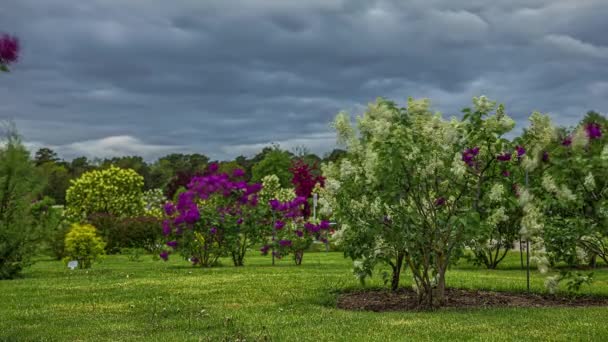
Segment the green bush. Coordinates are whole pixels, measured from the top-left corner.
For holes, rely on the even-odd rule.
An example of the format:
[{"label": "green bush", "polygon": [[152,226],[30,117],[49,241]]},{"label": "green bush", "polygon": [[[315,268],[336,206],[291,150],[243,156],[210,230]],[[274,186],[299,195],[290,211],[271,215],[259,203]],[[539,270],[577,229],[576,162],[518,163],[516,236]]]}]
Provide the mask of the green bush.
[{"label": "green bush", "polygon": [[121,218],[108,214],[96,214],[90,216],[88,221],[97,228],[100,234],[104,239],[106,243],[106,250],[108,254],[112,254],[119,253],[122,248],[142,248],[148,252],[153,252],[157,250],[157,245],[162,239],[162,233],[161,222],[159,218],[145,216],[132,218]]},{"label": "green bush", "polygon": [[110,168],[102,170],[95,170],[84,174],[72,183],[66,194],[66,215],[72,219],[80,221],[92,214],[99,213],[105,213],[120,217],[135,217],[141,215],[144,211],[143,188],[144,182],[143,177],[130,169],[123,169],[112,166]]},{"label": "green bush", "polygon": [[30,158],[30,154],[24,147],[14,129],[10,126],[6,138],[0,148],[0,279],[10,279],[18,275],[22,269],[31,263],[31,256],[35,253],[37,244],[40,238],[40,233],[32,213],[32,203],[41,189],[40,178]]},{"label": "green bush", "polygon": [[45,196],[43,199],[32,204],[31,211],[35,225],[38,229],[40,233],[40,250],[45,253],[50,255],[60,261],[64,256],[64,244],[65,236],[69,229],[69,225],[63,220],[63,210],[62,206],[56,206],[53,198]]},{"label": "green bush", "polygon": [[89,224],[74,224],[66,235],[65,242],[65,249],[66,257],[63,259],[67,262],[71,260],[77,260],[79,268],[90,268],[93,261],[97,260],[100,256],[104,254],[104,250],[105,244],[101,238],[97,234],[96,228]]}]

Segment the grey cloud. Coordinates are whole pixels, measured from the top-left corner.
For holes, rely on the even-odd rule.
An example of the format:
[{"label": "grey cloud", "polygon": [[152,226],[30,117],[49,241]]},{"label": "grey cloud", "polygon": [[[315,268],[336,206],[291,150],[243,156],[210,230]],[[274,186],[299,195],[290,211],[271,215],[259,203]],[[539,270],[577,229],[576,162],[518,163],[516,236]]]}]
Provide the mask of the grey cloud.
[{"label": "grey cloud", "polygon": [[489,2],[482,0],[417,0],[405,2],[396,0],[232,1],[142,1],[6,0],[0,4],[0,30],[15,33],[23,40],[23,57],[12,73],[0,77],[0,117],[14,117],[28,141],[56,147],[68,159],[78,154],[117,153],[136,153],[150,159],[168,151],[197,151],[218,158],[231,158],[240,153],[251,154],[271,141],[290,147],[305,144],[318,154],[334,147],[328,123],[340,109],[357,113],[378,96],[386,96],[403,103],[407,96],[429,97],[445,115],[457,114],[470,103],[471,97],[483,94],[503,102],[522,127],[528,114],[534,110],[550,113],[559,124],[574,124],[587,109],[606,110],[608,70],[607,2],[600,0],[573,1],[527,0]]}]

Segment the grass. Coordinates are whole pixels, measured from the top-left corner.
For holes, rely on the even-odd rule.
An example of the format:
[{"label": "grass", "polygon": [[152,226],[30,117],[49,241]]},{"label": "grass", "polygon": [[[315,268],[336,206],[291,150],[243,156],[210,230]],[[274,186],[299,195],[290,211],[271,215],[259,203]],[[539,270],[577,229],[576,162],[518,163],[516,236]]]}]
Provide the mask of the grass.
[{"label": "grass", "polygon": [[[17,341],[128,341],[135,340],[158,341],[215,341],[219,340],[326,341],[488,340],[495,341],[548,340],[553,341],[608,340],[608,307],[578,308],[551,308],[450,310],[446,309],[432,312],[395,312],[389,313],[351,312],[335,309],[335,292],[360,287],[350,270],[352,264],[339,253],[307,253],[302,266],[294,266],[289,259],[272,268],[269,258],[255,255],[251,252],[245,267],[234,268],[225,260],[227,266],[210,269],[191,268],[186,262],[174,258],[168,262],[153,261],[147,256],[140,262],[129,261],[126,256],[110,256],[89,270],[69,270],[59,261],[41,260],[25,272],[24,278],[10,281],[0,281],[0,340]],[[454,287],[508,291],[525,291],[525,272],[519,269],[519,256],[513,253],[497,270],[485,270],[463,262],[448,271],[448,285]],[[584,293],[608,296],[608,269],[595,270],[595,284],[583,288]],[[533,271],[531,284],[534,291],[543,292],[543,276]],[[366,285],[372,287],[382,286],[381,277],[377,276]]]}]

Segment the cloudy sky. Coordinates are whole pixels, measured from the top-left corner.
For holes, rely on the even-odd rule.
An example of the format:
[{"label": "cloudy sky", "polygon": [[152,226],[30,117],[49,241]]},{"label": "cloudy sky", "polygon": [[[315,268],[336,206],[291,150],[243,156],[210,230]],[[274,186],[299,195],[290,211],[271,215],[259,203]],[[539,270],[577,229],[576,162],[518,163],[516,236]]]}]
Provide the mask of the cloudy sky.
[{"label": "cloudy sky", "polygon": [[522,125],[533,110],[550,113],[559,124],[574,124],[589,108],[605,113],[608,109],[608,0],[411,0],[246,0],[1,0],[0,5],[0,31],[17,35],[23,43],[22,58],[10,74],[0,74],[0,118],[13,118],[31,146],[49,145],[67,159],[76,156],[141,155],[150,160],[170,152],[198,152],[222,159],[255,152],[273,141],[289,149],[303,144],[318,154],[333,148],[335,139],[327,125],[340,109],[356,114],[377,97],[382,95],[403,104],[408,96],[431,98],[437,110],[455,115],[476,96],[483,94],[506,104],[508,112]]}]

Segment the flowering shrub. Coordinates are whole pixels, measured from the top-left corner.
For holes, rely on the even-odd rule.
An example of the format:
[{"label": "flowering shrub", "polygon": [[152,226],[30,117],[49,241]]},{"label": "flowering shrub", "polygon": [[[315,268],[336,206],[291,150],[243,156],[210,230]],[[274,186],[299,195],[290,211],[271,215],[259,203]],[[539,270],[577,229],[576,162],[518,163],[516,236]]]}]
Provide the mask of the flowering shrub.
[{"label": "flowering shrub", "polygon": [[0,71],[9,72],[8,66],[18,60],[19,56],[20,45],[19,41],[16,37],[6,34],[2,34],[0,37]]},{"label": "flowering shrub", "polygon": [[172,251],[178,250],[194,264],[206,267],[214,265],[220,256],[227,254],[231,255],[235,266],[242,266],[247,249],[259,241],[260,217],[258,206],[258,198],[262,185],[257,183],[249,184],[243,180],[244,172],[239,169],[233,171],[231,175],[224,173],[218,173],[218,164],[210,164],[205,175],[193,177],[187,186],[187,190],[178,195],[177,203],[168,202],[165,206],[165,212],[168,218],[163,222],[163,233],[169,240],[166,244],[168,248],[161,253],[160,257],[166,260]]},{"label": "flowering shrub", "polygon": [[274,257],[281,258],[291,253],[294,255],[294,260],[296,265],[301,265],[305,250],[309,248],[315,238],[318,240],[322,238],[322,233],[330,228],[328,221],[321,221],[317,223],[305,219],[303,213],[305,204],[308,202],[304,197],[299,196],[290,201],[281,202],[277,199],[273,199],[269,201],[270,207],[274,214],[273,233],[271,242],[263,246],[261,250],[262,254],[267,254],[271,249]]},{"label": "flowering shrub", "polygon": [[74,224],[66,235],[65,240],[65,251],[66,257],[63,259],[67,262],[73,260],[78,261],[78,268],[90,268],[93,261],[97,260],[99,256],[103,255],[105,244],[101,238],[97,236],[95,227],[88,224]]},{"label": "flowering shrub", "polygon": [[144,211],[146,215],[154,217],[161,218],[164,216],[164,210],[163,212],[164,205],[167,201],[167,198],[165,197],[162,189],[151,189],[143,193]]},{"label": "flowering shrub", "polygon": [[318,174],[319,172],[317,164],[310,165],[302,160],[296,160],[290,169],[293,176],[292,179],[292,183],[295,188],[295,195],[301,197],[307,200],[303,204],[303,210],[302,214],[307,219],[310,215],[310,204],[308,200],[311,199],[313,190],[318,183],[323,188],[325,179],[322,175]]},{"label": "flowering shrub", "polygon": [[123,169],[112,166],[108,169],[91,171],[84,174],[72,183],[66,194],[66,215],[75,221],[85,220],[89,215],[97,213],[104,213],[119,217],[136,217],[141,215],[144,210],[143,194],[142,190],[144,183],[143,177],[130,169]]},{"label": "flowering shrub", "polygon": [[345,144],[349,152],[339,165],[331,163],[324,168],[325,182],[334,215],[342,225],[341,238],[346,254],[356,260],[355,273],[362,277],[369,276],[377,262],[387,263],[392,269],[391,288],[397,289],[401,270],[405,265],[412,273],[420,304],[428,306],[441,305],[445,300],[445,274],[452,261],[459,256],[465,243],[479,236],[479,232],[503,221],[499,204],[489,205],[482,216],[479,210],[470,210],[475,205],[481,207],[481,189],[492,189],[497,178],[496,172],[488,173],[489,165],[495,165],[496,152],[506,148],[504,139],[498,138],[513,129],[514,121],[504,114],[502,106],[495,110],[493,103],[482,97],[474,99],[475,110],[465,110],[465,117],[461,120],[453,119],[449,121],[430,111],[428,100],[417,101],[410,99],[406,108],[398,108],[394,103],[381,99],[370,105],[366,113],[357,119],[357,126],[353,127],[347,115],[340,112],[334,123],[340,143]]},{"label": "flowering shrub", "polygon": [[590,113],[578,126],[571,130],[564,130],[558,135],[553,136],[542,156],[543,162],[539,165],[546,165],[536,182],[535,195],[542,201],[546,224],[544,236],[546,249],[552,262],[564,261],[569,264],[574,265],[584,262],[595,263],[595,258],[599,257],[608,262],[607,246],[608,236],[608,179],[605,175],[608,167],[608,140],[604,132],[608,123],[606,118],[596,113]]}]

